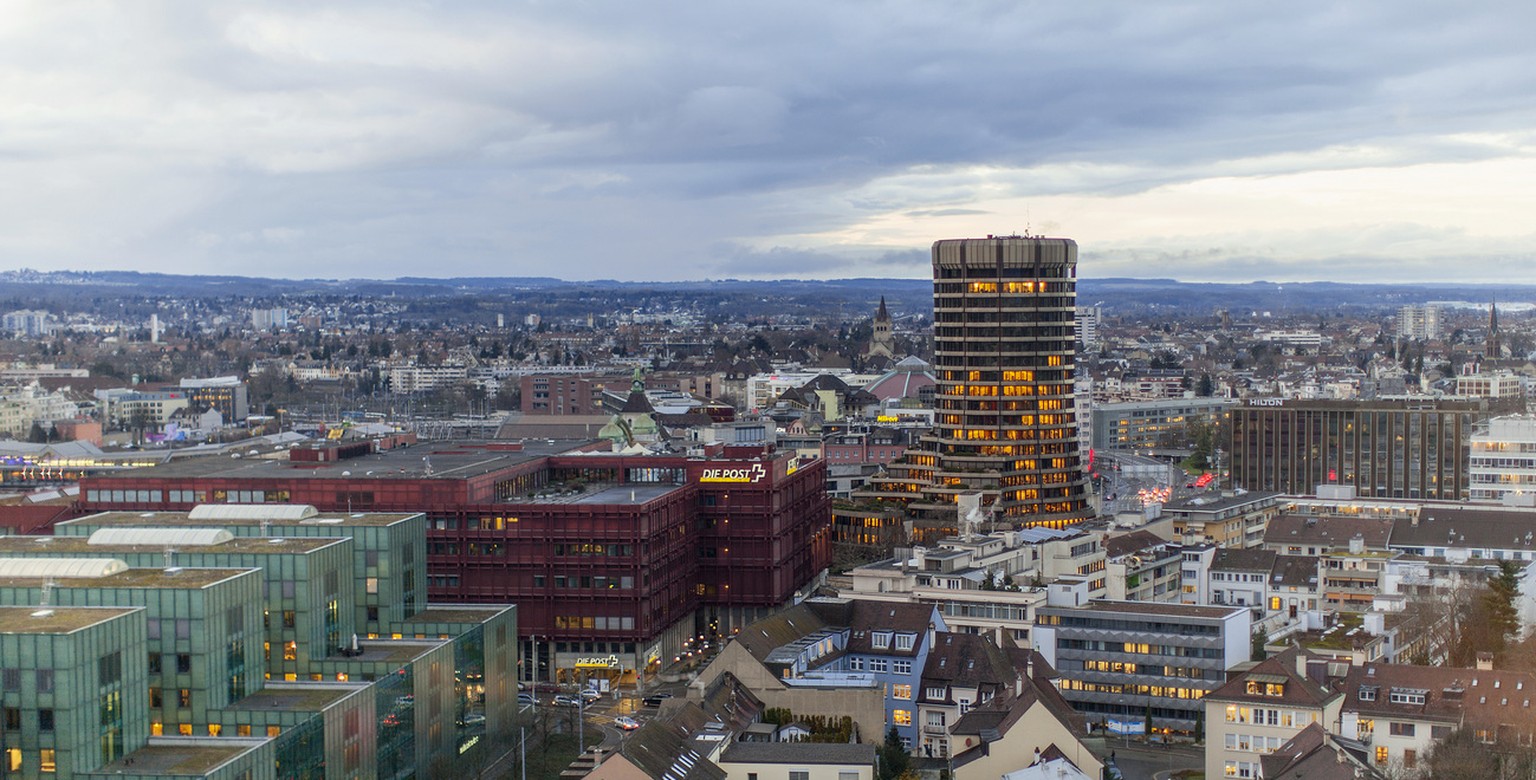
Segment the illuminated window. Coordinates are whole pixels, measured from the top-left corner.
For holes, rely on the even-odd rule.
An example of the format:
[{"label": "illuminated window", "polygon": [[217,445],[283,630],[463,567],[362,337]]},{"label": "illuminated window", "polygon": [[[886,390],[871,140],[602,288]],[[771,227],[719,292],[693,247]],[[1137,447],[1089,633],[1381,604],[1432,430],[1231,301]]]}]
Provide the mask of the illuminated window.
[{"label": "illuminated window", "polygon": [[209,736],[217,737],[221,735],[222,729],[222,724],[210,723],[208,726],[208,732]]},{"label": "illuminated window", "polygon": [[267,727],[267,737],[276,737],[280,735],[281,731],[281,726],[271,725]]},{"label": "illuminated window", "polygon": [[192,736],[193,730],[192,724],[188,723],[178,724],[178,733],[183,736]]},{"label": "illuminated window", "polygon": [[160,722],[152,722],[150,725],[150,732],[151,736],[163,736],[163,724]]},{"label": "illuminated window", "polygon": [[43,773],[52,773],[56,772],[56,767],[55,750],[51,748],[44,748],[39,751],[40,755],[40,768]]},{"label": "illuminated window", "polygon": [[910,700],[912,697],[912,686],[907,684],[892,684],[892,697],[896,699]]},{"label": "illuminated window", "polygon": [[912,715],[911,710],[897,709],[893,710],[892,721],[895,725],[902,726],[907,726],[912,724]]},{"label": "illuminated window", "polygon": [[1375,763],[1379,765],[1385,765],[1388,761],[1389,756],[1387,747],[1383,746],[1378,746],[1375,751]]}]

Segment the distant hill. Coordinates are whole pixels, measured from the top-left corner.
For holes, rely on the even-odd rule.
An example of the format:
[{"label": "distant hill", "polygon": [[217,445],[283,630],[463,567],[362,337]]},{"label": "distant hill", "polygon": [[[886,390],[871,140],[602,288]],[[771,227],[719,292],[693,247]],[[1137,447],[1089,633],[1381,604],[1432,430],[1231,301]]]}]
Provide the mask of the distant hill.
[{"label": "distant hill", "polygon": [[[882,295],[897,315],[931,313],[932,280],[861,278],[829,280],[704,280],[681,282],[566,281],[550,277],[470,277],[448,278],[405,277],[391,280],[277,279],[220,275],[182,275],[126,271],[46,272],[23,269],[0,272],[0,305],[21,308],[36,306],[86,307],[122,298],[163,298],[277,299],[285,297],[334,296],[394,297],[407,299],[476,298],[520,298],[532,307],[592,299],[593,308],[629,300],[667,301],[678,305],[713,298],[722,303],[790,303],[796,308],[853,318],[869,316]],[[1279,313],[1358,308],[1394,308],[1405,304],[1445,300],[1536,304],[1536,287],[1483,284],[1440,284],[1436,285],[1309,283],[1188,283],[1169,279],[1093,278],[1078,280],[1079,304],[1100,304],[1111,312],[1206,315],[1218,309]]]}]

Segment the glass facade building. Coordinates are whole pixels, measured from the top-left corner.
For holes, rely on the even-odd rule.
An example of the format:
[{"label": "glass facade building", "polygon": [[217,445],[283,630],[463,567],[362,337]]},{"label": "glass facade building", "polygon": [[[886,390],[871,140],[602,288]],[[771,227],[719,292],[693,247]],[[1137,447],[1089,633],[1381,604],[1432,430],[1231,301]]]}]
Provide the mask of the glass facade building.
[{"label": "glass facade building", "polygon": [[1068,239],[1011,236],[937,241],[933,247],[936,414],[934,430],[883,478],[874,478],[859,496],[899,500],[919,522],[919,536],[924,536],[923,521],[939,522],[932,535],[954,530],[957,495],[979,491],[996,521],[1019,526],[1064,526],[1092,516],[1087,499],[1088,479],[1083,469],[1074,396],[1076,243]]}]

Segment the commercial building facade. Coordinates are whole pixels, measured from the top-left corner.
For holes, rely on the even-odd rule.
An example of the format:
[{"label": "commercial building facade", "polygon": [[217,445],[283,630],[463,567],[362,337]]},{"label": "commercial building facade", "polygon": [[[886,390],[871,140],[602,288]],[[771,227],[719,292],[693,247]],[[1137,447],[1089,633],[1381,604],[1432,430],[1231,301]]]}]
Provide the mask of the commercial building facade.
[{"label": "commercial building facade", "polygon": [[1180,447],[1187,438],[1191,425],[1202,424],[1224,427],[1228,424],[1228,414],[1236,402],[1225,398],[1176,398],[1168,399],[1099,404],[1091,410],[1092,444],[1096,450],[1123,449],[1163,449]]},{"label": "commercial building facade", "polygon": [[1248,400],[1233,410],[1230,444],[1232,485],[1239,488],[1307,495],[1321,485],[1351,485],[1360,497],[1463,500],[1470,496],[1469,460],[1471,439],[1476,425],[1499,413],[1518,410],[1519,400],[1475,399],[1386,399],[1342,401],[1265,398]]},{"label": "commercial building facade", "polygon": [[1100,600],[1077,606],[1049,606],[1038,609],[1033,647],[1059,672],[1061,693],[1089,722],[1106,724],[1110,731],[1139,733],[1148,728],[1159,733],[1192,733],[1201,717],[1204,696],[1226,682],[1228,670],[1249,659],[1251,617],[1247,608]]},{"label": "commercial building facade", "polygon": [[[700,641],[718,638],[803,594],[830,562],[829,500],[825,492],[825,463],[751,449],[754,454],[713,459],[590,452],[591,443],[531,444],[492,441],[446,443],[378,452],[367,450],[333,460],[293,452],[288,460],[190,462],[82,482],[85,509],[130,511],[189,510],[200,504],[294,503],[311,505],[324,512],[424,514],[426,592],[434,603],[518,603],[524,651],[537,662],[524,666],[524,679],[571,677],[597,657],[614,682],[634,681],[636,673],[656,669]],[[401,549],[400,567],[422,577],[421,557],[407,562]]]},{"label": "commercial building facade", "polygon": [[897,500],[907,505],[907,511],[940,534],[954,525],[956,496],[980,490],[997,521],[1020,525],[1065,526],[1091,516],[1080,449],[1073,374],[1075,366],[1075,284],[1077,245],[1069,239],[1012,236],[937,241],[933,247],[935,330],[936,424],[902,464],[893,464],[888,477],[871,480],[861,496]]},{"label": "commercial building facade", "polygon": [[1469,498],[1473,501],[1501,502],[1506,500],[1518,505],[1536,506],[1536,416],[1514,415],[1490,419],[1485,428],[1472,434],[1469,462],[1470,484]]},{"label": "commercial building facade", "polygon": [[[150,736],[103,760],[110,771],[135,776],[135,761],[148,768],[161,759],[134,751],[159,750],[166,757],[196,755],[201,746],[187,740],[211,740],[227,751],[245,737],[268,743],[250,777],[382,777],[439,776],[479,764],[509,747],[506,734],[513,715],[518,662],[516,608],[503,605],[430,606],[403,587],[370,592],[384,571],[410,581],[410,550],[425,549],[422,515],[321,515],[310,507],[223,505],[202,512],[109,513],[87,517],[56,536],[0,537],[0,604],[53,603],[60,612],[76,604],[113,604],[130,611],[140,639],[122,663],[136,668],[134,691],[148,699],[127,702],[120,718]],[[377,600],[380,614],[390,616],[377,633],[358,639],[355,622],[367,610],[354,604]],[[0,656],[6,669],[16,656]]]}]

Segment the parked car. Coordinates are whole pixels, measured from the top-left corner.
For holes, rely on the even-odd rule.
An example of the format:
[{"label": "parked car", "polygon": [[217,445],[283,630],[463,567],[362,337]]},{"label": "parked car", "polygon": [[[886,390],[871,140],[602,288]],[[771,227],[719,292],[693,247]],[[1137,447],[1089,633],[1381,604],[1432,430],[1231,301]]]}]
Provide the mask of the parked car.
[{"label": "parked car", "polygon": [[672,694],[668,693],[660,693],[645,697],[642,701],[643,706],[649,708],[658,708],[665,699],[672,698]]},{"label": "parked car", "polygon": [[561,694],[554,697],[553,703],[558,706],[581,706],[583,702],[578,697]]},{"label": "parked car", "polygon": [[458,724],[465,727],[483,726],[486,721],[485,715],[477,713],[466,714]]},{"label": "parked car", "polygon": [[633,718],[626,716],[618,716],[615,720],[615,725],[620,728],[626,731],[631,731],[640,728],[640,723]]},{"label": "parked car", "polygon": [[589,688],[585,688],[580,691],[580,696],[589,704],[598,700],[602,697],[602,693],[595,689]]},{"label": "parked car", "polygon": [[526,692],[522,692],[517,695],[517,703],[520,705],[537,705],[538,701],[534,694]]}]

